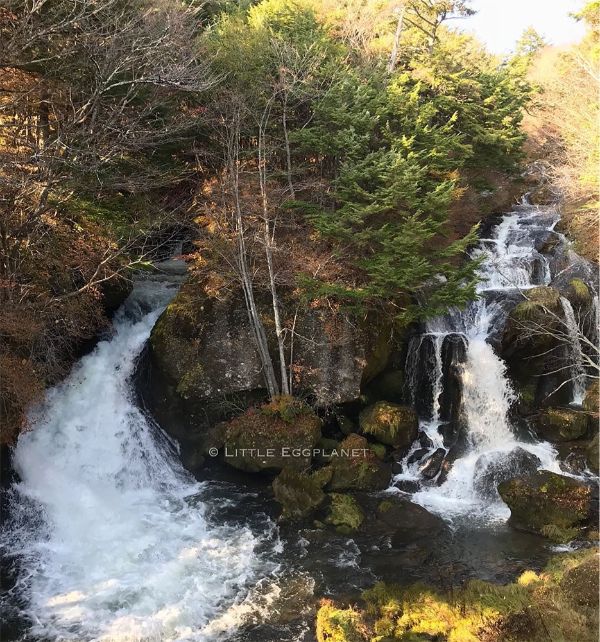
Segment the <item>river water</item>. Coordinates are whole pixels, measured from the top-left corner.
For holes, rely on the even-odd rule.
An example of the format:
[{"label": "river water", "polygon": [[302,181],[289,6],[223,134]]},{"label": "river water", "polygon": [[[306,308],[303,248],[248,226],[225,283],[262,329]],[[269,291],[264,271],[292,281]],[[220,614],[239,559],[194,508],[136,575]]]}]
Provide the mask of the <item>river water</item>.
[{"label": "river water", "polygon": [[[552,546],[531,535],[513,532],[504,522],[508,510],[499,500],[483,501],[473,493],[474,466],[480,455],[493,456],[519,445],[540,457],[542,467],[557,469],[556,455],[551,445],[523,439],[514,433],[507,412],[515,397],[505,370],[489,339],[505,315],[504,297],[551,279],[545,258],[532,249],[532,229],[552,229],[557,217],[525,207],[505,217],[478,251],[487,252],[481,268],[480,299],[464,310],[430,322],[422,336],[433,340],[432,393],[420,426],[432,441],[429,451],[444,447],[440,399],[444,391],[441,357],[445,338],[458,335],[466,353],[461,372],[468,441],[462,457],[458,457],[445,483],[422,486],[412,499],[451,523],[450,529],[441,520],[418,527],[418,513],[400,538],[389,524],[377,523],[375,530],[348,537],[308,526],[280,525],[274,520],[277,513],[266,481],[207,468],[204,481],[197,481],[181,467],[176,446],[136,404],[132,378],[138,358],[156,320],[177,289],[177,282],[149,278],[140,281],[113,321],[113,333],[84,356],[64,383],[49,391],[44,404],[31,415],[32,430],[21,436],[12,456],[17,479],[5,495],[9,515],[2,532],[2,552],[10,577],[3,599],[4,622],[3,639],[26,642],[202,642],[206,641],[271,642],[313,641],[312,623],[317,596],[352,597],[379,579],[404,583],[420,579],[440,584],[472,577],[506,582],[528,567],[538,568],[552,552]],[[419,461],[406,466],[402,478],[419,480]],[[362,499],[375,508],[386,494]]]}]

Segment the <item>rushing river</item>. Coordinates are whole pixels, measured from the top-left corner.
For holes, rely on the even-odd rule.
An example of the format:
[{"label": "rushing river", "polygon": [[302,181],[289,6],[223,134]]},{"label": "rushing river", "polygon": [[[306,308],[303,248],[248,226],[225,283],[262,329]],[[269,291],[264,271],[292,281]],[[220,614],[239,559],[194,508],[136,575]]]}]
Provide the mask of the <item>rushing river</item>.
[{"label": "rushing river", "polygon": [[115,317],[113,337],[102,342],[78,364],[66,381],[49,392],[45,403],[32,418],[32,430],[20,438],[14,454],[14,466],[21,480],[11,491],[11,519],[3,544],[19,562],[19,578],[13,590],[24,598],[24,615],[31,620],[30,638],[34,640],[115,641],[213,640],[236,627],[246,610],[238,608],[252,586],[274,567],[260,554],[261,537],[271,538],[273,526],[267,519],[264,534],[257,534],[242,525],[211,527],[204,517],[203,487],[183,470],[173,446],[134,404],[130,380],[135,363],[154,324],[176,289],[164,281],[138,281],[129,299]]},{"label": "rushing river", "polygon": [[[542,467],[559,470],[553,447],[515,433],[508,414],[515,397],[503,363],[492,345],[495,332],[503,325],[510,297],[551,279],[553,273],[546,258],[534,249],[535,232],[552,231],[558,214],[524,206],[503,218],[475,254],[485,253],[481,267],[480,298],[466,309],[433,321],[412,341],[406,366],[428,445],[416,444],[404,461],[404,471],[395,479],[421,484],[411,499],[451,522],[411,511],[405,524],[386,524],[377,511],[378,503],[390,493],[361,497],[365,505],[372,505],[373,528],[349,537],[307,525],[277,524],[267,481],[208,467],[199,483],[180,464],[176,446],[137,405],[131,375],[156,320],[178,288],[170,279],[141,279],[114,319],[112,334],[82,359],[64,382],[47,393],[46,402],[31,415],[31,430],[20,437],[11,459],[17,479],[5,493],[8,517],[2,531],[2,556],[10,573],[2,603],[5,619],[2,639],[23,642],[197,642],[225,640],[241,642],[313,641],[312,622],[318,596],[353,597],[377,580],[408,582],[418,579],[450,586],[470,576],[506,582],[527,567],[539,567],[552,551],[551,545],[534,536],[512,531],[504,522],[508,511],[498,498],[482,500],[472,488],[476,463],[482,456],[493,458],[518,446],[538,456]],[[434,451],[447,448],[444,432],[448,403],[443,358],[457,347],[467,441],[444,482],[421,479],[421,462]],[[420,394],[414,372],[427,379],[427,395]],[[583,393],[574,385],[574,402]],[[573,364],[576,385],[580,366]]]}]

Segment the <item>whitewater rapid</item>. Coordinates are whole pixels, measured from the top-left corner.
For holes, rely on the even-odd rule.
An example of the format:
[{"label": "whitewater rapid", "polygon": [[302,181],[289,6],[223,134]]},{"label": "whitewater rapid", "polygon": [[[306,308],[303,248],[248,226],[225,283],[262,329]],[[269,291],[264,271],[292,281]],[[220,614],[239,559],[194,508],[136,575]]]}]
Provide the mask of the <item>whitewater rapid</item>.
[{"label": "whitewater rapid", "polygon": [[98,344],[94,351],[83,358],[66,381],[49,392],[44,404],[31,416],[31,430],[20,437],[14,453],[14,466],[21,480],[10,490],[10,519],[3,529],[2,551],[18,564],[18,580],[10,593],[21,596],[21,615],[32,624],[25,639],[86,642],[199,642],[218,639],[235,629],[249,612],[248,596],[251,585],[269,569],[257,551],[261,538],[245,527],[210,526],[205,517],[201,486],[182,469],[172,444],[135,405],[130,381],[136,361],[160,313],[177,290],[169,283],[148,280],[137,283],[130,297],[115,317],[113,337]]},{"label": "whitewater rapid", "polygon": [[[442,484],[428,483],[412,496],[412,500],[450,520],[456,517],[466,517],[470,520],[506,520],[511,510],[499,499],[482,498],[476,491],[475,482],[478,461],[497,459],[519,447],[540,458],[540,468],[561,472],[556,451],[549,443],[523,439],[516,434],[510,420],[510,408],[517,398],[506,372],[506,365],[490,343],[491,335],[506,321],[506,299],[523,296],[529,288],[550,283],[551,275],[547,259],[535,249],[534,234],[552,232],[559,217],[555,211],[546,211],[524,204],[515,211],[506,215],[494,229],[490,238],[482,239],[472,258],[480,258],[478,298],[463,310],[451,310],[447,315],[429,321],[422,337],[430,337],[433,342],[432,405],[432,419],[421,420],[420,427],[430,440],[429,454],[444,446],[442,437],[443,425],[439,412],[442,389],[442,345],[445,337],[453,335],[461,338],[465,349],[465,357],[459,368],[462,397],[461,414],[467,432],[464,453],[456,459]],[[415,461],[410,458],[421,447],[417,442],[403,462],[403,472],[395,476],[394,483],[405,481],[422,482],[420,472],[422,459]],[[408,359],[414,369],[420,367],[412,349]]]}]

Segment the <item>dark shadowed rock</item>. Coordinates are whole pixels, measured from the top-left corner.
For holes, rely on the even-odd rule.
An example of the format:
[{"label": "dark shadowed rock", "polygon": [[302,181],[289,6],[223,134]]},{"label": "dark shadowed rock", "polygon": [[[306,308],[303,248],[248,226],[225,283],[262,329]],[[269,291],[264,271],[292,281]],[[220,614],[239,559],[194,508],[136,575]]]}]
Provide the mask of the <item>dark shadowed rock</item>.
[{"label": "dark shadowed rock", "polygon": [[497,487],[502,482],[518,477],[534,474],[537,470],[541,463],[540,459],[535,455],[526,451],[520,446],[506,453],[486,454],[480,456],[475,463],[475,471],[473,483],[476,493],[481,497],[487,499],[495,499],[498,495]]},{"label": "dark shadowed rock", "polygon": [[426,479],[433,479],[440,471],[446,452],[445,448],[438,448],[435,452],[428,457],[419,468],[420,474]]}]

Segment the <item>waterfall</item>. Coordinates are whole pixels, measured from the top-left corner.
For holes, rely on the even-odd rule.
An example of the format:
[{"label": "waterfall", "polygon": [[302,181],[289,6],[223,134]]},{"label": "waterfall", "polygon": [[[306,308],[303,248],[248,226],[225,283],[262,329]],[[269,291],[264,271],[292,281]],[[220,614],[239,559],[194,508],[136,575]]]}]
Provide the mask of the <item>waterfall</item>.
[{"label": "waterfall", "polygon": [[574,405],[581,405],[585,396],[586,388],[586,374],[584,364],[584,359],[580,337],[581,330],[577,322],[574,310],[569,300],[562,296],[560,299],[565,319],[566,328],[569,340],[569,344],[568,348],[571,374],[572,390],[572,398],[571,403]]},{"label": "waterfall", "polygon": [[[474,488],[478,462],[489,461],[504,457],[518,446],[536,456],[544,468],[558,471],[555,449],[546,443],[521,442],[514,433],[509,418],[510,407],[516,398],[506,374],[506,365],[496,353],[490,341],[492,334],[504,324],[506,316],[506,299],[518,296],[520,291],[550,282],[550,272],[547,259],[535,249],[534,234],[551,231],[559,218],[555,212],[548,213],[523,203],[516,211],[505,216],[489,238],[483,238],[472,254],[482,260],[479,272],[478,298],[463,310],[452,310],[444,316],[429,322],[422,338],[435,334],[435,366],[429,375],[433,382],[433,420],[429,415],[420,419],[420,428],[428,436],[430,445],[425,457],[442,444],[440,433],[444,428],[440,421],[439,408],[442,363],[437,351],[445,336],[458,333],[466,340],[466,352],[460,371],[462,402],[461,417],[466,429],[466,440],[445,479],[425,483],[413,496],[413,501],[447,517],[468,514],[471,519],[479,513],[486,518],[507,518],[508,510],[500,500],[491,503],[479,497]],[[403,471],[394,478],[394,484],[407,480],[418,481],[421,463],[417,459],[421,452],[417,443],[403,460]],[[423,369],[427,364],[419,363],[414,351],[409,350],[407,368]],[[413,345],[417,345],[419,337],[413,339]]]},{"label": "waterfall", "polygon": [[245,527],[210,526],[205,517],[202,487],[182,469],[170,443],[134,404],[130,380],[137,358],[159,314],[176,291],[168,283],[148,280],[136,284],[133,293],[115,317],[113,337],[99,343],[93,352],[83,358],[66,381],[49,392],[45,402],[31,417],[31,430],[21,435],[14,453],[14,464],[21,480],[10,490],[10,518],[2,533],[2,551],[16,562],[19,573],[14,593],[23,596],[22,615],[31,622],[30,639],[81,642],[154,642],[215,640],[236,626],[244,610],[239,607],[248,593],[247,588],[266,567],[256,550],[261,538]]}]

